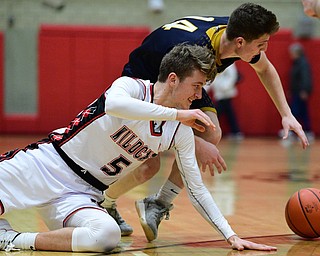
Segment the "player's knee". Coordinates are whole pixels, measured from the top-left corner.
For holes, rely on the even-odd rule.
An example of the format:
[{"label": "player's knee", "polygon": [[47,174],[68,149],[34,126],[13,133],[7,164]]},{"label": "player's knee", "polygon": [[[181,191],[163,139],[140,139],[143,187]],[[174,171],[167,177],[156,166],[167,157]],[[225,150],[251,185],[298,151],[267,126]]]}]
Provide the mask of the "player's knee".
[{"label": "player's knee", "polygon": [[99,232],[96,233],[94,239],[92,239],[92,246],[96,248],[96,251],[100,252],[104,252],[109,251],[113,249],[117,246],[120,241],[121,237],[121,231],[117,223],[111,227],[110,228],[110,224],[109,224],[105,226],[101,225]]},{"label": "player's knee", "polygon": [[107,221],[103,220],[97,220],[84,227],[79,227],[74,229],[73,236],[73,245],[71,250],[81,252],[104,252],[109,251],[113,249],[117,246],[120,241],[121,237],[121,233],[120,229],[118,225],[115,221]]},{"label": "player's knee", "polygon": [[160,157],[156,157],[148,160],[138,167],[134,174],[136,179],[137,180],[138,180],[140,184],[150,179],[159,171],[160,167]]}]

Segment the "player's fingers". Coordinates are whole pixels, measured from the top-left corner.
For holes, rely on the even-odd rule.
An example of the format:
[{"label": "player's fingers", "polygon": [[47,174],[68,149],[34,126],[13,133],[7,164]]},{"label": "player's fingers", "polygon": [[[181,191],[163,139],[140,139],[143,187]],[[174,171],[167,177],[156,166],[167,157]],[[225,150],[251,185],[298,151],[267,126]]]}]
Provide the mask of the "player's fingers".
[{"label": "player's fingers", "polygon": [[306,138],[299,138],[301,139],[301,143],[304,150],[305,149],[310,145],[308,139]]},{"label": "player's fingers", "polygon": [[205,125],[214,129],[216,128],[214,124],[208,115],[207,115],[201,111],[199,116],[198,119],[200,121],[205,124]]},{"label": "player's fingers", "polygon": [[226,170],[227,168],[226,162],[224,160],[220,155],[218,159],[220,163],[220,165],[221,165],[223,170]]},{"label": "player's fingers", "polygon": [[287,139],[288,138],[289,130],[290,129],[285,128],[284,130],[284,134],[282,138],[283,139]]},{"label": "player's fingers", "polygon": [[309,147],[309,142],[304,132],[302,130],[297,133],[297,134],[300,139],[303,149],[305,149],[308,145]]},{"label": "player's fingers", "polygon": [[209,164],[208,167],[209,165],[209,169],[211,176],[214,176],[214,169],[213,165]]},{"label": "player's fingers", "polygon": [[227,255],[228,256],[261,256],[259,255],[263,256],[275,254],[278,252],[274,251],[264,251],[252,250],[248,250],[244,252],[240,251],[233,249],[235,250],[231,250]]},{"label": "player's fingers", "polygon": [[214,161],[214,165],[215,165],[217,169],[219,174],[221,174],[224,169],[225,171],[227,167],[225,162],[223,158],[219,155],[218,156],[215,162]]},{"label": "player's fingers", "polygon": [[270,246],[263,244],[259,244],[247,241],[246,241],[245,245],[244,243],[245,248],[250,249],[265,251],[273,251],[277,250],[277,248],[272,246]]},{"label": "player's fingers", "polygon": [[214,166],[215,166],[219,174],[221,174],[221,173],[223,169],[223,168],[219,160],[220,159],[216,159],[214,162]]}]

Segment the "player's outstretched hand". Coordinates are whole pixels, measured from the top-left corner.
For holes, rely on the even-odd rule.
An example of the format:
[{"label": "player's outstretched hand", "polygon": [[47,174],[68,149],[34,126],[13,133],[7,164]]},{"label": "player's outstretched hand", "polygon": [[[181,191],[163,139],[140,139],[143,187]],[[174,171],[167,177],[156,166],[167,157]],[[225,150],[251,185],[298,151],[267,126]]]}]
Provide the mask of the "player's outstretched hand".
[{"label": "player's outstretched hand", "polygon": [[258,244],[244,239],[239,238],[238,236],[234,235],[235,236],[231,236],[228,240],[228,242],[231,246],[233,250],[234,249],[240,251],[247,249],[253,250],[268,251],[274,251],[278,249],[275,247],[262,244]]},{"label": "player's outstretched hand", "polygon": [[[201,132],[204,132],[206,128],[205,126],[207,126],[207,128],[215,129],[215,126],[211,120],[208,115],[207,115],[202,111],[198,109],[192,109],[190,110],[178,110],[176,120],[180,121],[180,122],[197,130]],[[196,122],[197,120],[204,124],[204,125],[199,124],[199,122]]]},{"label": "player's outstretched hand", "polygon": [[293,115],[290,115],[292,116],[282,118],[282,125],[284,130],[284,134],[283,139],[287,139],[289,134],[289,131],[292,130],[296,133],[300,140],[302,145],[303,149],[307,148],[308,145],[309,147],[309,142],[304,131],[299,123]]},{"label": "player's outstretched hand", "polygon": [[264,256],[268,255],[277,254],[277,251],[266,251],[250,250],[239,251],[237,250],[232,250],[228,252],[227,256]]}]

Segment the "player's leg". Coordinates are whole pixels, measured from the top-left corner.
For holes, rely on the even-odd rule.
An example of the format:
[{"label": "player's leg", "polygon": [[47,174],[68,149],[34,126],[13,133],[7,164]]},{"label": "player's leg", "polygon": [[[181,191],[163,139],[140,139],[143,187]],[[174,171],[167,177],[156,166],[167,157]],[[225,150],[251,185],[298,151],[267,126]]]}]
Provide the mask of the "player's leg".
[{"label": "player's leg", "polygon": [[70,195],[67,194],[54,201],[49,205],[45,205],[38,210],[50,231],[46,233],[41,233],[37,236],[36,245],[36,250],[49,250],[48,245],[45,243],[51,238],[54,243],[58,243],[59,238],[63,238],[63,235],[66,235],[65,239],[68,243],[69,248],[68,251],[81,252],[102,252],[113,249],[117,245],[121,238],[120,229],[115,220],[103,209],[95,202],[101,200],[101,195],[76,194]]},{"label": "player's leg", "polygon": [[122,218],[117,209],[116,200],[121,196],[130,190],[139,185],[150,179],[159,171],[160,167],[160,157],[158,157],[149,159],[136,169],[132,172],[126,175],[110,186],[105,192],[105,201],[101,204],[116,221],[120,227],[122,236],[126,236],[132,234],[133,230],[131,226],[125,222],[126,221]]},{"label": "player's leg", "polygon": [[75,212],[72,216],[69,216],[68,220],[65,224],[66,227],[59,229],[46,232],[36,233],[19,233],[13,230],[8,222],[4,219],[0,219],[0,241],[1,239],[0,249],[9,251],[17,249],[26,249],[52,251],[94,252],[103,252],[111,250],[116,247],[119,242],[121,237],[119,227],[112,217],[102,210],[90,208],[86,208]]},{"label": "player's leg", "polygon": [[[85,182],[79,182],[79,177],[70,170],[63,161],[61,161],[50,144],[42,144],[39,151],[36,146],[32,151],[25,150],[9,152],[0,157],[0,215],[18,209],[23,209],[38,206],[40,212],[44,213],[43,217],[47,225],[51,231],[42,233],[19,233],[13,230],[8,222],[2,218],[0,221],[0,250],[13,250],[15,247],[21,249],[28,249],[69,251],[73,250],[78,251],[95,251],[99,252],[108,249],[113,248],[120,239],[120,231],[117,224],[110,215],[93,201],[102,201],[102,193],[96,190],[91,190]],[[76,241],[79,241],[79,234],[89,240],[85,248],[76,245]],[[88,208],[88,207],[99,215],[80,216],[85,210],[78,210]],[[83,221],[77,226],[72,223],[68,225],[69,221],[74,220],[75,216]],[[76,191],[86,191],[86,194],[76,195]],[[35,157],[39,160],[43,160],[41,165],[34,161]],[[54,170],[49,176],[47,170]],[[112,237],[107,240],[103,240],[109,236]],[[51,166],[51,162],[55,163]]]},{"label": "player's leg", "polygon": [[157,238],[158,234],[158,227],[160,223],[164,217],[167,221],[170,218],[169,211],[173,209],[173,204],[171,203],[179,194],[183,187],[183,183],[177,166],[176,161],[174,161],[170,175],[167,181],[161,188],[157,194],[149,196],[143,199],[139,200],[135,202],[137,212],[138,212],[140,223],[142,227],[146,237],[148,241],[152,241]]}]

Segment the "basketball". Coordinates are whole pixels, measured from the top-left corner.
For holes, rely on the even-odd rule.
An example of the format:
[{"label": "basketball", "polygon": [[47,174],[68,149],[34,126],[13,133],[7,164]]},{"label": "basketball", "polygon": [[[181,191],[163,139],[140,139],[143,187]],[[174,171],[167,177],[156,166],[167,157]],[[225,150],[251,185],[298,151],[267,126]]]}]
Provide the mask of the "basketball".
[{"label": "basketball", "polygon": [[299,236],[305,238],[316,238],[320,236],[320,190],[315,188],[304,188],[294,193],[289,199],[286,205],[285,212],[285,216],[287,224],[292,231]]}]

